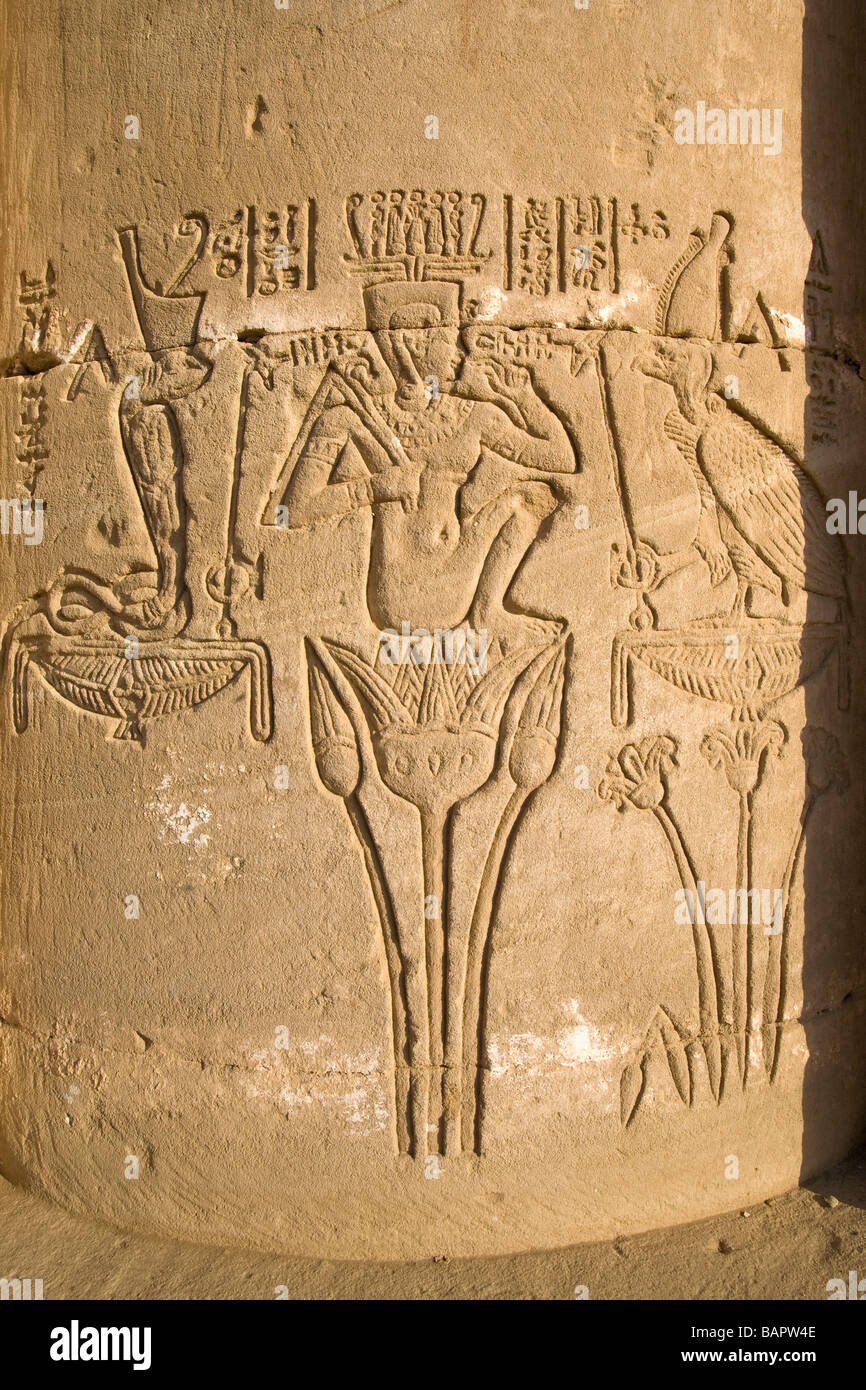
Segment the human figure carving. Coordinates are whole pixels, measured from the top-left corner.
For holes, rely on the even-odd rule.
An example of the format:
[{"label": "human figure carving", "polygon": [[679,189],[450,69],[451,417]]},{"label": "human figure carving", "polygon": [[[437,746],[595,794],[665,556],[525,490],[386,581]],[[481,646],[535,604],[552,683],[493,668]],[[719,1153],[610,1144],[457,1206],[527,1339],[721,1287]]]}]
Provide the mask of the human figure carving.
[{"label": "human figure carving", "polygon": [[560,625],[517,609],[507,596],[512,579],[544,520],[571,491],[578,459],[562,423],[536,393],[528,369],[468,359],[459,346],[459,286],[443,282],[382,284],[365,290],[368,323],[391,377],[386,390],[330,372],[330,388],[320,393],[317,413],[295,460],[284,496],[289,527],[304,527],[366,507],[373,517],[367,596],[370,617],[380,629],[398,628],[405,619],[432,630],[468,624],[500,642],[502,651],[554,636]]},{"label": "human figure carving", "polygon": [[67,635],[111,628],[122,633],[134,631],[172,636],[183,629],[191,614],[185,571],[185,507],[183,491],[183,453],[171,403],[190,394],[207,380],[212,369],[208,344],[187,353],[169,351],[149,363],[124,391],[118,412],[121,437],[156,557],[156,571],[133,571],[108,585],[85,572],[67,571],[57,579],[45,599],[47,616],[55,631]]}]

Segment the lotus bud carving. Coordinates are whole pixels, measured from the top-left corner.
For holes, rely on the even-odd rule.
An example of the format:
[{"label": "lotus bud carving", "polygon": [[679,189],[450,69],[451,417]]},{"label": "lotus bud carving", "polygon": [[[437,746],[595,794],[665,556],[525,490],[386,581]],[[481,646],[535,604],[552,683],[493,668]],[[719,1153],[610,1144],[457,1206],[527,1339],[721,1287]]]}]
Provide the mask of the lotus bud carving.
[{"label": "lotus bud carving", "polygon": [[357,738],[350,720],[337,696],[329,677],[320,663],[311,657],[308,667],[309,679],[311,731],[315,761],[320,778],[327,790],[344,799],[352,795],[359,783],[361,772],[360,757]]}]

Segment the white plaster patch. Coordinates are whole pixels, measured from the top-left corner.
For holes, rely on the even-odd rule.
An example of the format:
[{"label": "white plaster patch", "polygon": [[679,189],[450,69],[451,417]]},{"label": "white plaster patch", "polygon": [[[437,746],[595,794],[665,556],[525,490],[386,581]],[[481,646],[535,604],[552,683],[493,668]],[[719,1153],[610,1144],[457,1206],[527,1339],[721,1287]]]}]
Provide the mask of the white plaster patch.
[{"label": "white plaster patch", "polygon": [[78,325],[71,339],[67,349],[59,354],[63,363],[69,363],[83,345],[92,329],[94,325],[92,321],[85,321]]},{"label": "white plaster patch", "polygon": [[166,800],[159,798],[147,803],[146,809],[160,819],[159,835],[162,840],[173,836],[179,844],[188,845],[200,852],[206,849],[210,842],[211,836],[202,829],[211,821],[211,811],[206,805],[200,805],[193,809],[184,802],[180,802],[176,807]]},{"label": "white plaster patch", "polygon": [[806,341],[806,326],[803,320],[794,315],[781,313],[771,308],[770,313],[784,325],[787,340],[792,347],[805,347]]},{"label": "white plaster patch", "polygon": [[600,1032],[588,1023],[583,1021],[562,1031],[557,1036],[560,1056],[564,1065],[578,1065],[585,1062],[605,1061],[620,1054],[619,1049],[605,1042]]},{"label": "white plaster patch", "polygon": [[652,286],[638,275],[632,274],[618,295],[606,296],[595,294],[589,295],[588,314],[600,325],[612,327],[617,326],[630,327],[628,310],[655,292]]},{"label": "white plaster patch", "polygon": [[552,1036],[537,1036],[530,1033],[514,1034],[505,1039],[493,1039],[488,1050],[492,1076],[499,1076],[517,1068],[529,1075],[537,1075],[542,1071],[558,1068],[574,1068],[587,1063],[604,1063],[625,1055],[628,1049],[626,1044],[614,1042],[611,1029],[605,1034],[580,1015],[578,1001],[571,999],[563,1007],[570,1017],[570,1023]]},{"label": "white plaster patch", "polygon": [[506,294],[496,287],[487,287],[480,293],[475,318],[479,321],[487,322],[492,320],[500,314],[506,302]]},{"label": "white plaster patch", "polygon": [[[387,1097],[390,1093],[391,1077],[382,1075],[382,1055],[380,1049],[364,1054],[327,1054],[333,1047],[333,1038],[323,1034],[317,1039],[298,1039],[287,1049],[272,1048],[251,1050],[248,1055],[256,1076],[255,1082],[248,1082],[243,1085],[249,1098],[279,1105],[289,1119],[314,1107],[328,1112],[351,1132],[363,1137],[384,1130],[388,1124],[389,1112]],[[286,1070],[293,1074],[291,1085],[285,1086]]]},{"label": "white plaster patch", "polygon": [[335,1118],[343,1122],[348,1129],[362,1136],[384,1130],[388,1117],[388,1111],[380,1081],[376,1077],[367,1085],[356,1085],[347,1090],[344,1085],[333,1085],[302,1084],[292,1088],[285,1088],[279,1094],[279,1100],[286,1108],[288,1118],[300,1111],[316,1106],[333,1113]]}]

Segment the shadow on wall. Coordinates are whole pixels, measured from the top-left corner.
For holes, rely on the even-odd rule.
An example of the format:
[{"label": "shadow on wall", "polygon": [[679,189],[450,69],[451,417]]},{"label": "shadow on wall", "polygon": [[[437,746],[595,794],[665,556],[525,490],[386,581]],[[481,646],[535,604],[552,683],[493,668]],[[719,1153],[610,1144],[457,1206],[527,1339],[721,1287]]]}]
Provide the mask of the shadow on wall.
[{"label": "shadow on wall", "polygon": [[[846,1124],[849,1134],[833,1133],[836,1151],[853,1150],[866,1129],[866,864],[864,784],[866,714],[861,693],[864,658],[863,613],[866,538],[848,516],[845,544],[850,599],[849,702],[847,710],[838,710],[835,683],[829,676],[804,683],[806,719],[803,748],[807,771],[801,820],[805,827],[800,849],[805,923],[802,975],[802,1020],[808,1057],[804,1079],[801,1177],[814,1175],[829,1134]],[[827,498],[845,500],[847,516],[851,490],[866,498],[866,449],[863,426],[866,341],[866,256],[863,251],[864,189],[860,132],[862,85],[866,68],[866,17],[861,0],[804,0],[802,111],[803,217],[814,245],[804,292],[808,393],[805,406],[805,464]],[[807,528],[806,559],[807,587],[818,590],[825,549],[821,535],[810,537]],[[851,1088],[860,1090],[862,1106],[851,1105]],[[800,892],[793,868],[792,906]],[[783,1000],[789,1018],[797,1000]],[[784,976],[786,942],[780,943]],[[842,759],[827,734],[837,738]]]}]

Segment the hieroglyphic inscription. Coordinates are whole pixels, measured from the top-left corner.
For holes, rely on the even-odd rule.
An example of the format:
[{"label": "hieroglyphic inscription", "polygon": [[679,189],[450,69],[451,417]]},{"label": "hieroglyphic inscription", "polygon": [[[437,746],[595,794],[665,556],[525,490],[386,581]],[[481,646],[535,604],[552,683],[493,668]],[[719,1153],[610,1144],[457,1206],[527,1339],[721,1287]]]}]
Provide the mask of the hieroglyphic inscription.
[{"label": "hieroglyphic inscription", "polygon": [[645,217],[638,203],[632,203],[627,213],[623,210],[620,211],[619,231],[622,237],[637,246],[645,237],[651,237],[656,240],[667,240],[670,236],[670,229],[666,213],[657,209]]},{"label": "hieroglyphic inscription", "polygon": [[415,190],[374,191],[369,193],[352,193],[345,202],[344,217],[353,250],[344,257],[351,272],[418,280],[446,270],[476,273],[489,258],[492,252],[483,250],[479,245],[486,204],[485,195],[454,190]]},{"label": "hieroglyphic inscription", "polygon": [[505,203],[506,269],[505,288],[542,296],[550,294],[557,284],[557,242],[556,205],[554,200],[533,197],[517,200],[506,194]]},{"label": "hieroglyphic inscription", "polygon": [[616,292],[618,280],[614,231],[616,219],[616,200],[606,200],[593,195],[575,195],[558,200],[560,237],[559,254],[559,290],[576,289]]},{"label": "hieroglyphic inscription", "polygon": [[22,352],[38,352],[46,347],[59,346],[60,342],[57,310],[53,302],[57,296],[56,274],[50,260],[43,277],[30,278],[22,271],[19,277],[20,286],[18,300],[25,312],[25,320],[22,332]]},{"label": "hieroglyphic inscription", "polygon": [[834,347],[834,318],[832,300],[832,285],[828,261],[820,232],[816,232],[806,280],[805,310],[807,346],[819,351],[833,352]]},{"label": "hieroglyphic inscription", "polygon": [[[19,302],[25,313],[20,354],[21,362],[37,369],[61,347],[59,319],[54,301],[57,293],[55,270],[49,260],[43,277],[31,278],[21,271],[20,278]],[[20,384],[18,419],[15,431],[15,454],[24,471],[23,485],[30,494],[34,493],[39,474],[43,471],[48,454],[47,436],[48,414],[43,375],[39,374],[32,377],[23,377]]]},{"label": "hieroglyphic inscription", "polygon": [[312,198],[300,202],[260,207],[249,205],[236,209],[229,217],[217,220],[200,213],[189,213],[178,226],[177,234],[179,238],[196,237],[196,244],[189,257],[163,292],[171,295],[189,278],[194,266],[200,263],[219,279],[237,281],[247,297],[275,295],[281,291],[308,290],[315,288],[315,248],[316,206]]},{"label": "hieroglyphic inscription", "polygon": [[505,361],[525,363],[551,360],[555,356],[556,340],[555,331],[548,329],[512,329],[501,326],[472,325],[464,328],[462,337],[471,351]]},{"label": "hieroglyphic inscription", "polygon": [[589,192],[552,196],[519,196],[506,193],[503,200],[504,288],[543,297],[572,290],[618,293],[622,252],[625,246],[635,247],[648,238],[658,241],[669,239],[670,227],[666,213],[658,209],[644,215],[638,202],[621,209],[616,198]]},{"label": "hieroglyphic inscription", "polygon": [[836,443],[837,439],[837,373],[831,276],[821,233],[816,231],[805,287],[804,305],[806,332],[806,367],[809,386],[808,421],[810,442],[814,444]]},{"label": "hieroglyphic inscription", "polygon": [[837,413],[838,409],[837,386],[837,365],[834,358],[828,354],[808,353],[807,358],[807,377],[810,388],[809,405],[809,435],[811,444],[837,443]]},{"label": "hieroglyphic inscription", "polygon": [[24,470],[23,484],[27,492],[34,494],[39,474],[43,471],[48,454],[46,429],[48,412],[45,397],[43,376],[22,379],[19,386],[19,413],[15,433],[15,455]]},{"label": "hieroglyphic inscription", "polygon": [[271,363],[288,363],[293,368],[324,366],[348,356],[357,354],[365,347],[366,334],[337,329],[299,331],[294,333],[272,335],[267,342],[267,357]]}]

